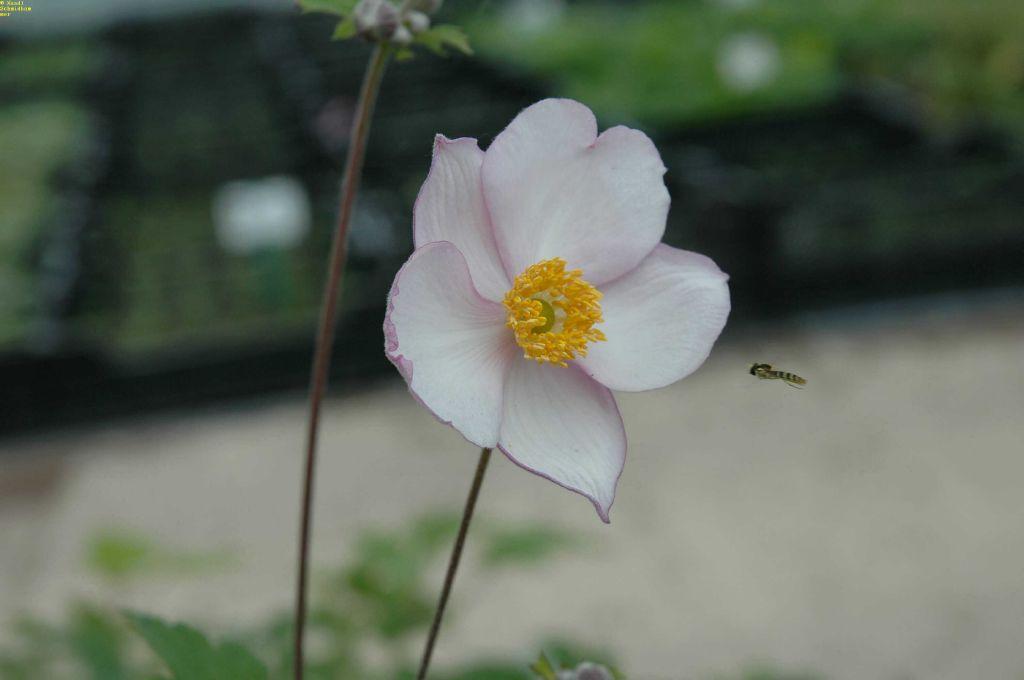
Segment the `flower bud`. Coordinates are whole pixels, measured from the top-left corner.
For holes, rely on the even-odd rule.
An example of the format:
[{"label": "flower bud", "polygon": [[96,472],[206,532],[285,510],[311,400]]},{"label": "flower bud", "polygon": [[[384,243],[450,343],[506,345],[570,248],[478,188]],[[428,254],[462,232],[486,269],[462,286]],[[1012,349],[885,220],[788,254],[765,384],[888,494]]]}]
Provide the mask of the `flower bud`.
[{"label": "flower bud", "polygon": [[603,666],[588,662],[583,662],[577,666],[575,670],[560,671],[558,675],[558,680],[615,680],[609,670]]},{"label": "flower bud", "polygon": [[404,17],[404,23],[414,35],[421,33],[429,28],[430,24],[430,19],[425,13],[414,10],[409,10]]},{"label": "flower bud", "polygon": [[400,19],[398,11],[389,0],[360,0],[353,11],[353,18],[358,34],[368,39],[389,40],[393,37],[400,26]]},{"label": "flower bud", "polygon": [[402,45],[409,45],[413,40],[413,33],[404,25],[399,25],[394,31],[391,39],[395,44]]}]

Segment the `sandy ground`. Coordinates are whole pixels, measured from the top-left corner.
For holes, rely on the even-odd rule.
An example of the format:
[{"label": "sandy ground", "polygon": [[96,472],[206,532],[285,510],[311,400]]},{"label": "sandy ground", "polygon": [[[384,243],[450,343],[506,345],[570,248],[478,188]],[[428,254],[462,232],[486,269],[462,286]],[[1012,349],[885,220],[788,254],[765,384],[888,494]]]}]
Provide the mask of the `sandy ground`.
[{"label": "sandy ground", "polygon": [[[455,603],[459,615],[443,636],[438,658],[448,660],[486,652],[524,654],[546,633],[561,632],[615,650],[633,679],[703,678],[757,661],[819,670],[836,679],[1023,678],[1024,668],[1024,312],[1017,308],[978,318],[887,315],[859,324],[827,320],[745,335],[722,344],[698,374],[664,391],[620,397],[631,446],[609,527],[601,525],[588,502],[495,457],[481,499],[480,516],[549,521],[586,533],[592,548],[539,568],[485,576],[469,569],[460,574]],[[102,597],[170,616],[223,625],[251,619],[290,605],[303,411],[301,395],[113,424],[0,443],[0,620],[26,609],[57,617],[72,596]],[[315,562],[323,567],[338,564],[359,527],[396,525],[422,510],[461,507],[477,451],[419,408],[397,380],[327,404],[316,511]],[[202,579],[156,580],[114,594],[99,587],[82,566],[83,543],[96,529],[112,526],[145,531],[174,546],[235,549],[240,566]],[[751,360],[773,361],[811,379],[805,391],[757,381],[744,373]]]}]

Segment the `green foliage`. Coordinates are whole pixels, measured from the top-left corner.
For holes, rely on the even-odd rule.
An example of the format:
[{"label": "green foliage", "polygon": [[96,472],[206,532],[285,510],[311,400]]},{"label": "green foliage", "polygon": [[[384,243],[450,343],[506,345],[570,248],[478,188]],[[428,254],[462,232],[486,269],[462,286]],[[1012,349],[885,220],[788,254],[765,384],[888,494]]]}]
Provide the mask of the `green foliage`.
[{"label": "green foliage", "polygon": [[416,520],[408,530],[395,532],[368,531],[358,540],[352,564],[341,571],[340,578],[336,578],[334,596],[384,640],[395,640],[429,624],[436,595],[434,586],[426,582],[425,573],[434,560],[444,552],[455,535],[458,519],[451,514],[431,514]]},{"label": "green foliage", "polygon": [[415,36],[415,43],[422,45],[433,52],[442,56],[446,54],[446,48],[453,49],[466,55],[472,55],[473,51],[468,38],[462,28],[456,25],[442,24],[431,27]]},{"label": "green foliage", "polygon": [[[417,660],[409,652],[418,650],[429,623],[439,586],[436,576],[458,528],[458,516],[440,512],[425,515],[400,528],[363,532],[345,565],[316,576],[307,629],[307,679],[312,680],[414,680]],[[135,612],[118,613],[95,605],[77,604],[64,624],[52,625],[28,617],[16,621],[0,647],[0,678],[7,680],[290,680],[292,668],[292,613],[283,612],[217,645],[195,628]],[[474,524],[465,560],[467,569],[485,570],[547,563],[562,551],[579,547],[584,540],[546,524],[507,524],[482,518]],[[589,661],[608,667],[618,680],[623,678],[606,650],[557,638],[542,641],[540,658],[476,659],[452,666],[437,665],[430,677],[440,680],[556,680],[558,672]],[[194,570],[155,568],[170,559],[171,565],[210,563],[202,553],[167,549],[142,536],[108,530],[97,535],[88,545],[88,562],[104,576],[148,578],[196,574]],[[822,680],[822,675],[786,672],[767,667],[754,667],[739,675],[715,676],[716,680]]]},{"label": "green foliage", "polygon": [[151,559],[155,544],[144,537],[132,535],[105,532],[92,538],[87,548],[87,562],[97,572],[110,577],[121,577],[142,570]]},{"label": "green foliage", "polygon": [[[58,168],[75,159],[76,150],[82,147],[76,141],[89,137],[91,124],[85,110],[70,102],[55,100],[6,104],[0,114],[0,171],[0,270],[0,346],[24,340],[39,311],[33,257],[40,247],[48,220],[52,219],[57,208],[56,195],[51,181]],[[8,56],[0,60],[0,81],[7,71]]]},{"label": "green foliage", "polygon": [[186,573],[207,571],[228,565],[233,560],[229,554],[222,552],[202,552],[171,550],[162,547],[143,535],[121,530],[105,530],[96,534],[87,544],[86,562],[91,569],[108,578],[118,579],[154,572]]},{"label": "green foliage", "polygon": [[616,680],[624,680],[625,676],[617,669],[613,659],[605,650],[559,638],[547,640],[543,646],[542,658],[546,659],[553,671],[572,669],[586,661],[602,665],[608,669]]},{"label": "green foliage", "polygon": [[266,668],[242,646],[234,643],[225,643],[216,646],[211,644],[202,633],[184,624],[168,624],[156,618],[137,613],[124,612],[134,627],[168,668],[174,680],[266,680],[267,676]]},{"label": "green foliage", "polygon": [[350,16],[359,0],[299,0],[299,4],[303,12],[308,13],[324,13],[331,14],[345,18]]},{"label": "green foliage", "polygon": [[[825,3],[752,3],[741,11],[724,2],[677,2],[664,0],[655,2],[571,4],[560,17],[541,27],[522,25],[509,15],[479,20],[468,27],[485,56],[509,61],[554,84],[554,90],[585,102],[601,114],[617,120],[639,119],[649,124],[665,124],[732,116],[770,108],[777,108],[823,101],[838,89],[840,81],[834,68],[835,44],[824,31],[827,26]],[[766,35],[778,46],[778,71],[764,87],[736,90],[719,72],[720,53],[735,36]]]},{"label": "green foliage", "polygon": [[61,631],[39,621],[29,618],[23,618],[14,622],[12,629],[12,644],[0,650],[0,676],[6,680],[32,680],[36,678],[48,677],[48,672],[52,667],[54,659],[60,657],[64,641]]},{"label": "green foliage", "polygon": [[[649,0],[627,3],[572,3],[558,16],[540,26],[522,21],[515,13],[499,11],[480,16],[468,26],[484,56],[506,61],[554,83],[553,89],[586,102],[602,114],[621,121],[636,117],[649,124],[677,124],[815,104],[828,100],[844,86],[898,89],[917,101],[936,127],[982,118],[996,119],[1024,134],[1024,31],[1024,4],[1013,0],[901,0],[835,0],[828,2],[788,0],[749,3]],[[752,37],[771,52],[759,60],[775,63],[762,82],[739,88],[724,75],[722,64],[735,40]]]},{"label": "green foliage", "polygon": [[557,680],[556,670],[544,652],[541,652],[539,659],[535,663],[530,666],[530,670],[532,671],[543,680]]},{"label": "green foliage", "polygon": [[299,4],[304,13],[325,13],[341,18],[332,35],[332,39],[340,41],[349,39],[355,36],[358,30],[355,23],[354,10],[359,0],[299,0]]},{"label": "green foliage", "polygon": [[108,613],[98,608],[83,605],[76,610],[72,617],[68,642],[75,657],[81,661],[88,678],[95,680],[125,680],[130,676],[125,661],[125,638],[123,629],[112,618]]},{"label": "green foliage", "polygon": [[[417,646],[431,620],[439,583],[431,575],[441,568],[458,528],[459,518],[454,513],[438,512],[424,515],[403,528],[365,531],[357,541],[348,564],[321,579],[309,622],[309,633],[317,648],[331,651],[329,656],[311,661],[310,678],[413,679],[416,659],[408,656],[408,648]],[[508,525],[480,519],[473,526],[466,561],[479,556],[479,569],[492,569],[517,564],[538,564],[550,560],[560,551],[581,544],[567,532],[532,524]],[[528,680],[527,661],[479,661],[455,668],[438,668],[433,677],[443,680]],[[286,680],[291,669],[291,627],[289,617],[284,616],[251,637],[253,644],[270,652],[271,677]],[[576,649],[555,641],[550,647],[569,661],[584,659]],[[389,650],[389,659],[374,664],[365,652],[369,648]]]},{"label": "green foliage", "polygon": [[73,606],[67,623],[60,626],[51,625],[32,618],[23,618],[15,622],[7,646],[0,648],[0,678],[7,680],[69,679],[80,680],[148,680],[153,676],[148,664],[136,660],[131,648],[132,641],[121,617],[107,609],[93,605],[80,603]]},{"label": "green foliage", "polygon": [[[457,532],[459,517],[449,512],[428,513],[399,528],[366,531],[356,540],[346,565],[315,576],[308,623],[307,678],[314,680],[413,680],[418,648],[429,624],[440,584],[437,577]],[[119,614],[99,607],[78,605],[64,624],[52,626],[29,618],[17,623],[10,647],[0,645],[0,676],[6,680],[138,680],[175,679],[288,680],[291,676],[293,638],[291,612],[282,612],[231,639],[239,641],[215,645],[196,629],[138,613]],[[96,535],[87,545],[87,564],[116,585],[128,579],[177,577],[197,574],[202,567],[223,564],[223,556],[169,549],[132,532],[107,530]],[[518,565],[539,565],[582,542],[564,531],[533,524],[509,525],[480,518],[474,525],[463,568],[485,570]],[[439,665],[431,675],[438,680],[530,680],[529,658],[477,659],[446,667]],[[573,667],[585,659],[608,665],[609,659],[598,651],[552,639],[542,645],[549,657],[561,667]],[[449,612],[457,614],[458,596]],[[259,661],[246,649],[257,652]]]},{"label": "green foliage", "polygon": [[102,73],[106,55],[97,43],[86,38],[76,39],[65,37],[58,42],[42,41],[38,43],[30,41],[9,45],[0,56],[0,91],[11,90],[23,94],[27,91],[44,95],[56,94],[71,87],[75,87]]},{"label": "green foliage", "polygon": [[482,559],[485,565],[494,567],[501,566],[515,566],[540,563],[548,560],[558,553],[579,546],[579,539],[569,532],[544,525],[526,525],[518,527],[498,527],[487,533],[482,539],[483,547]]},{"label": "green foliage", "polygon": [[345,40],[355,36],[357,31],[355,21],[353,15],[348,15],[341,20],[337,25],[332,35],[332,39],[337,40]]},{"label": "green foliage", "polygon": [[[414,35],[413,45],[419,45],[444,57],[449,49],[468,55],[474,54],[468,38],[462,28],[456,25],[440,24]],[[314,12],[330,14],[341,18],[332,35],[333,40],[346,40],[355,36],[357,32],[353,12],[358,0],[298,0],[303,12]],[[395,48],[394,56],[399,61],[405,61],[414,57],[414,52],[408,45]]]}]

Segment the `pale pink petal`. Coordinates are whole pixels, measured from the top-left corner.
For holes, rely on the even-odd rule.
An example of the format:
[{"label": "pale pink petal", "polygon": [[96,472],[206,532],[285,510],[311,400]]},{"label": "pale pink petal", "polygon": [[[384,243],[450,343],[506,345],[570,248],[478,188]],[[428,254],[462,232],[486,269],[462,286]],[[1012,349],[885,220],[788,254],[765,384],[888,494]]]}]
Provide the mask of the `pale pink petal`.
[{"label": "pale pink petal", "polygon": [[466,138],[450,140],[438,134],[435,138],[432,166],[421,188],[414,207],[414,243],[417,248],[431,242],[446,241],[453,243],[465,257],[476,288],[483,297],[499,302],[511,286],[499,257],[483,196],[480,175],[484,154],[478,147],[476,139]]},{"label": "pale pink petal", "polygon": [[600,289],[604,295],[601,304],[604,323],[599,325],[608,340],[589,344],[587,357],[576,360],[585,371],[599,382],[613,390],[640,391],[666,386],[692,373],[704,362],[725,324],[730,310],[730,298],[726,275],[706,256],[661,244],[632,272]]},{"label": "pale pink petal", "polygon": [[506,382],[503,418],[498,445],[513,462],[591,500],[602,520],[608,522],[608,512],[614,499],[616,485],[625,461],[626,438],[620,414],[612,394],[574,366],[563,368],[519,359],[513,365]]},{"label": "pale pink petal", "polygon": [[438,242],[425,245],[415,251],[396,276],[390,293],[384,326],[386,354],[403,375],[412,393],[441,420],[450,424],[471,442],[480,446],[494,446],[497,441],[502,414],[503,386],[508,368],[519,352],[505,324],[505,311],[502,305],[484,299],[475,291],[465,259],[452,243]]},{"label": "pale pink petal", "polygon": [[596,285],[619,277],[635,267],[662,238],[670,200],[663,178],[665,167],[651,140],[640,131],[614,126],[598,137],[595,118],[587,107],[570,99],[546,99],[525,109],[499,134],[486,152],[482,172],[484,193],[501,257],[511,278],[537,262],[558,256],[566,260],[571,268],[582,268],[585,280]]}]

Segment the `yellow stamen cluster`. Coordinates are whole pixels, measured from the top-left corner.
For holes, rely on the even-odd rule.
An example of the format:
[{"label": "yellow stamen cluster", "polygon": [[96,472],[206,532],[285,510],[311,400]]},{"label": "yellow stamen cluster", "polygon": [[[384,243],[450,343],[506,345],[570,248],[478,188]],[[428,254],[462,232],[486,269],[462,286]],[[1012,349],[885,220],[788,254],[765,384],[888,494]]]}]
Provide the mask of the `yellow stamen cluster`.
[{"label": "yellow stamen cluster", "polygon": [[524,357],[565,367],[568,361],[587,354],[587,342],[606,340],[604,333],[592,326],[603,321],[599,302],[603,294],[583,279],[581,270],[565,271],[566,262],[559,257],[533,264],[515,278],[513,285],[504,298],[504,305],[508,309],[507,326],[513,331],[517,343],[524,351]]}]

